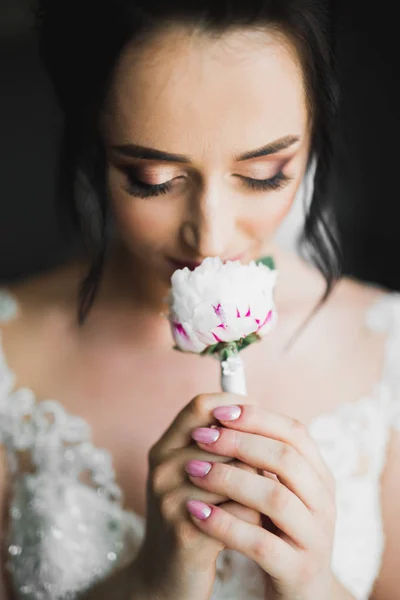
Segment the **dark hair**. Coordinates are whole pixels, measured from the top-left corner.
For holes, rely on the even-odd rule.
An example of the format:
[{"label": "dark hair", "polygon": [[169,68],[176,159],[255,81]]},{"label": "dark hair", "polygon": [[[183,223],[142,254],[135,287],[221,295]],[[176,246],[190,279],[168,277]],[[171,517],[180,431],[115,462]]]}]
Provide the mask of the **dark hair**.
[{"label": "dark hair", "polygon": [[310,158],[315,154],[318,160],[312,201],[307,213],[302,242],[304,248],[326,280],[326,291],[322,300],[326,299],[339,275],[339,249],[332,219],[332,206],[327,191],[334,134],[338,108],[338,92],[333,55],[330,16],[325,0],[103,0],[40,0],[37,18],[40,54],[48,71],[65,118],[65,125],[61,156],[60,189],[64,201],[72,209],[75,221],[80,227],[91,261],[91,267],[81,286],[78,311],[79,321],[83,322],[95,298],[106,259],[112,230],[112,222],[105,181],[105,155],[98,128],[99,113],[106,99],[114,67],[124,46],[131,40],[140,40],[164,25],[176,21],[218,34],[234,27],[272,27],[287,34],[296,44],[302,61],[313,124]]}]

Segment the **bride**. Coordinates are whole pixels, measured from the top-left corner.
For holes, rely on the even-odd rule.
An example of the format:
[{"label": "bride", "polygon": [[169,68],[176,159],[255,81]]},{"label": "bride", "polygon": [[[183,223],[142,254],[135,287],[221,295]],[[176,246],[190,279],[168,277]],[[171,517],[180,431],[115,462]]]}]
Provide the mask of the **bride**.
[{"label": "bride", "polygon": [[[60,178],[62,197],[76,217],[87,246],[82,258],[52,271],[9,286],[1,292],[2,349],[0,359],[0,438],[3,458],[0,479],[3,542],[1,599],[58,600],[79,598],[125,600],[251,600],[394,600],[399,592],[400,519],[397,511],[400,483],[396,467],[400,451],[399,401],[400,301],[396,294],[339,276],[339,256],[326,188],[337,100],[335,77],[331,59],[328,18],[318,0],[197,0],[187,3],[176,0],[42,1],[39,17],[39,46],[66,118]],[[219,365],[214,359],[174,351],[163,302],[175,269],[194,268],[208,255],[245,262],[268,255],[273,256],[278,273],[275,301],[279,317],[278,325],[263,341],[243,351],[248,387],[247,398],[219,392]],[[310,185],[301,256],[282,242],[283,230],[302,206],[301,195]]]}]

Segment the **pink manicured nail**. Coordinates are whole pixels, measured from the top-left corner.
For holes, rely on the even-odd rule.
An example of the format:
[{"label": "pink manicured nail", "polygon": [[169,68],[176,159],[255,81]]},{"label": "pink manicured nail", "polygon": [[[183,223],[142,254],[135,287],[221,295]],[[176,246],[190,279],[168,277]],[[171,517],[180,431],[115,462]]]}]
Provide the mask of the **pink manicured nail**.
[{"label": "pink manicured nail", "polygon": [[193,500],[187,502],[187,510],[197,518],[203,520],[207,519],[211,515],[212,509],[208,505],[202,502]]},{"label": "pink manicured nail", "polygon": [[194,477],[203,477],[212,469],[212,464],[208,462],[204,461],[196,460],[192,460],[185,464],[185,468],[186,472],[190,475]]},{"label": "pink manicured nail", "polygon": [[230,406],[224,406],[216,408],[213,412],[213,414],[218,420],[225,421],[231,421],[236,420],[240,416],[242,411],[240,407],[235,405]]},{"label": "pink manicured nail", "polygon": [[203,443],[211,443],[216,441],[220,437],[220,433],[218,429],[206,428],[197,428],[192,431],[191,436],[195,441]]}]

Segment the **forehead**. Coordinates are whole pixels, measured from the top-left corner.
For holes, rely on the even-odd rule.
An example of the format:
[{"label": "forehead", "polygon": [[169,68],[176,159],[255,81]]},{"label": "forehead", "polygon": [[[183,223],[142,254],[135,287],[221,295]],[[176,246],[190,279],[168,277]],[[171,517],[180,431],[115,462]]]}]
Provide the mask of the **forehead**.
[{"label": "forehead", "polygon": [[118,143],[131,142],[157,147],[172,152],[192,154],[216,148],[239,153],[246,149],[256,147],[289,134],[301,135],[307,127],[308,115],[302,70],[299,57],[294,47],[282,34],[251,30],[236,30],[217,37],[178,28],[171,28],[154,35],[141,45],[130,44],[121,56],[114,75],[108,106],[106,121],[113,137]]}]

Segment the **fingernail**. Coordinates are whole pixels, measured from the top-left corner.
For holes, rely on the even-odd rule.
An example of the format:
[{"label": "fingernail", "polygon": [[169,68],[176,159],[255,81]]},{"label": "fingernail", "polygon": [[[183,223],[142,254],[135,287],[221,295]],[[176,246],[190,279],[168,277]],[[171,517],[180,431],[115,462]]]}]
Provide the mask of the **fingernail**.
[{"label": "fingernail", "polygon": [[202,502],[193,500],[187,502],[187,510],[197,518],[203,520],[207,519],[210,515],[212,511],[210,507],[206,504]]},{"label": "fingernail", "polygon": [[232,421],[238,419],[242,411],[240,407],[235,405],[231,406],[224,406],[216,408],[213,412],[213,414],[218,420],[225,421]]},{"label": "fingernail", "polygon": [[218,429],[206,428],[197,428],[192,431],[191,435],[194,440],[198,442],[205,443],[211,443],[216,441],[220,437],[220,433]]},{"label": "fingernail", "polygon": [[212,467],[211,463],[205,461],[195,460],[191,460],[186,463],[185,468],[186,472],[190,475],[194,477],[204,477],[210,471]]}]

